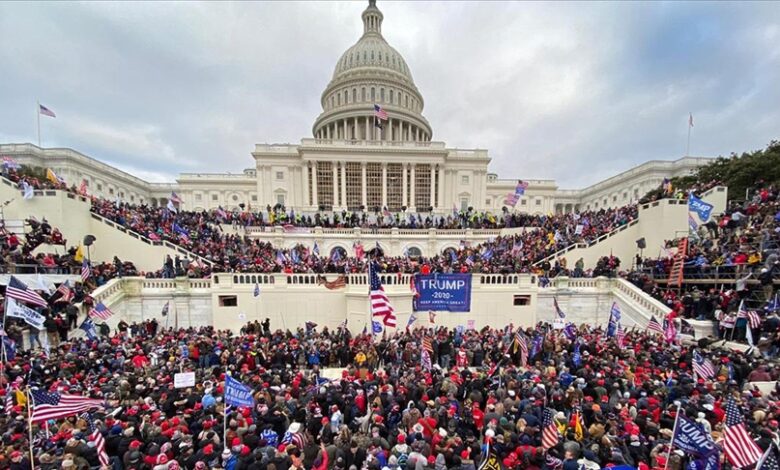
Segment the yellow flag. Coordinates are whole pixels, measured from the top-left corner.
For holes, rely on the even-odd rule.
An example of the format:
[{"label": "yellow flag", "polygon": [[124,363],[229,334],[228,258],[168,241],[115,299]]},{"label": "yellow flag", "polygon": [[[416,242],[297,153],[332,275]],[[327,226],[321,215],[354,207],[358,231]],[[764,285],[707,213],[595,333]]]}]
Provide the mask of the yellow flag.
[{"label": "yellow flag", "polygon": [[27,398],[24,392],[18,389],[15,391],[16,403],[17,405],[21,406],[25,406],[27,402]]},{"label": "yellow flag", "polygon": [[57,175],[56,174],[52,169],[48,168],[47,167],[46,174],[46,178],[52,182],[54,184],[59,184],[64,183],[64,180]]},{"label": "yellow flag", "polygon": [[74,260],[77,262],[82,262],[84,258],[83,248],[81,244],[78,247],[74,256]]},{"label": "yellow flag", "polygon": [[582,421],[580,416],[578,412],[576,413],[575,414],[575,420],[574,431],[575,439],[578,441],[582,441],[584,436],[583,434]]}]

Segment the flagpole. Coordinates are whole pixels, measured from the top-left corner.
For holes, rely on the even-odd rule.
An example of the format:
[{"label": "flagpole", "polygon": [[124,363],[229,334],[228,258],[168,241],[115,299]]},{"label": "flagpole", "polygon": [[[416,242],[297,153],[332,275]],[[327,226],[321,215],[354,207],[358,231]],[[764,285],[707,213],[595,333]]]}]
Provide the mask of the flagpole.
[{"label": "flagpole", "polygon": [[690,155],[690,147],[691,125],[692,116],[689,112],[688,132],[687,141],[686,153],[686,157]]},{"label": "flagpole", "polygon": [[667,456],[665,461],[664,470],[667,470],[668,466],[669,459],[672,451],[674,441],[674,437],[677,430],[680,414],[682,404],[680,403],[677,407],[677,411],[673,428],[672,438],[669,444],[669,447],[667,451]]},{"label": "flagpole", "polygon": [[37,126],[38,146],[39,147],[41,147],[41,138],[40,117],[40,105],[39,101],[36,101],[36,106]]},{"label": "flagpole", "polygon": [[35,468],[34,461],[33,441],[32,422],[32,411],[33,401],[30,392],[29,384],[26,389],[27,404],[28,424],[29,443],[30,457],[30,463],[32,468]]}]

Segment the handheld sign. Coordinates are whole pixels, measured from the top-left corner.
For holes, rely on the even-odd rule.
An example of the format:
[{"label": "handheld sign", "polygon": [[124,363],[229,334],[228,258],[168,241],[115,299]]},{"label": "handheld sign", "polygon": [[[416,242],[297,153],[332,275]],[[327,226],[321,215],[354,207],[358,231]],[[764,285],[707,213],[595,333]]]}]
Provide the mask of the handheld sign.
[{"label": "handheld sign", "polygon": [[195,372],[185,372],[174,374],[174,388],[182,388],[191,387],[195,386]]}]

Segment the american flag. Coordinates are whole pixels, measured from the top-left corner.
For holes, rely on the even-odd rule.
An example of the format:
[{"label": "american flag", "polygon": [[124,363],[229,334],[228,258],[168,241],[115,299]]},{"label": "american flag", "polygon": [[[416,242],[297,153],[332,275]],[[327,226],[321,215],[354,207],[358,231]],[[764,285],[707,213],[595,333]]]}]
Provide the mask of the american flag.
[{"label": "american flag", "polygon": [[82,182],[80,184],[78,191],[80,195],[86,196],[88,192],[88,184],[86,180],[82,178]]},{"label": "american flag", "polygon": [[83,282],[86,282],[91,276],[91,268],[89,263],[88,260],[84,259],[82,264],[81,273],[81,278]]},{"label": "american flag", "polygon": [[715,375],[715,371],[712,362],[708,359],[703,358],[701,354],[698,351],[694,350],[693,355],[693,362],[692,366],[694,371],[698,376],[708,380],[712,379]]},{"label": "american flag", "polygon": [[22,282],[12,275],[6,290],[6,297],[25,302],[43,307],[47,307],[48,303],[36,292],[30,289]]},{"label": "american flag", "polygon": [[744,305],[744,300],[740,302],[737,318],[746,318],[748,321],[751,329],[758,329],[761,325],[761,319],[758,313],[754,310],[747,310]]},{"label": "american flag", "polygon": [[508,193],[504,200],[504,204],[514,207],[517,203],[519,199],[519,195],[515,193]]},{"label": "american flag", "polygon": [[59,419],[85,412],[91,409],[103,406],[103,401],[98,399],[92,399],[88,397],[55,393],[50,393],[40,389],[35,389],[30,392],[32,400],[32,410],[31,421],[36,422],[52,419]]},{"label": "american flag", "polygon": [[543,413],[542,434],[542,445],[546,450],[556,446],[559,442],[559,435],[558,430],[553,418],[553,412],[551,408],[546,408]]},{"label": "american flag", "polygon": [[422,348],[424,351],[428,351],[429,353],[433,353],[433,348],[431,339],[428,337],[424,337],[422,341]]},{"label": "american flag", "polygon": [[170,198],[171,201],[177,204],[181,204],[182,203],[182,199],[174,192],[172,192]]},{"label": "american flag", "polygon": [[101,302],[99,302],[91,309],[90,309],[88,313],[90,317],[95,317],[99,318],[103,320],[108,320],[114,313]]},{"label": "american flag", "polygon": [[651,318],[647,326],[647,330],[651,331],[652,332],[664,335],[664,331],[661,325],[654,316],[651,316]]},{"label": "american flag", "polygon": [[53,118],[57,118],[56,117],[55,113],[45,106],[40,104],[39,105],[39,113]]},{"label": "american flag", "polygon": [[80,416],[87,422],[87,427],[90,432],[90,439],[95,443],[95,447],[97,451],[100,463],[104,466],[108,466],[110,462],[109,457],[105,450],[105,441],[102,434],[98,428],[94,424],[93,416],[89,413],[84,413]]},{"label": "american flag", "polygon": [[21,167],[12,157],[8,156],[4,156],[2,159],[3,163],[3,166],[10,169],[18,169]]},{"label": "american flag", "polygon": [[762,456],[762,452],[748,432],[745,426],[741,411],[736,404],[733,397],[729,397],[725,409],[726,413],[725,428],[724,448],[726,456],[733,466],[740,468],[752,465]]},{"label": "american flag", "polygon": [[369,266],[370,297],[371,311],[373,317],[383,317],[383,322],[385,326],[392,327],[396,327],[396,316],[393,308],[384,290],[381,282],[377,274],[375,265],[372,262]]},{"label": "american flag", "polygon": [[515,193],[519,196],[524,194],[526,189],[528,188],[529,183],[524,181],[520,180],[519,180],[516,186],[516,188]]},{"label": "american flag", "polygon": [[69,285],[69,281],[66,280],[65,282],[61,284],[55,292],[62,295],[54,302],[57,303],[63,302],[67,303],[73,300],[74,294]]},{"label": "american flag", "polygon": [[375,116],[381,120],[388,120],[388,115],[386,111],[380,106],[376,104],[374,106],[375,112]]},{"label": "american flag", "polygon": [[432,363],[430,353],[426,350],[424,349],[421,354],[421,364],[425,369],[430,371],[432,368]]},{"label": "american flag", "polygon": [[7,415],[14,406],[14,392],[9,383],[6,388],[4,410]]},{"label": "american flag", "polygon": [[778,456],[778,448],[775,444],[771,444],[767,450],[756,465],[756,470],[780,470],[780,456]]},{"label": "american flag", "polygon": [[625,332],[620,323],[618,323],[616,339],[616,342],[619,348],[624,348],[625,342]]}]

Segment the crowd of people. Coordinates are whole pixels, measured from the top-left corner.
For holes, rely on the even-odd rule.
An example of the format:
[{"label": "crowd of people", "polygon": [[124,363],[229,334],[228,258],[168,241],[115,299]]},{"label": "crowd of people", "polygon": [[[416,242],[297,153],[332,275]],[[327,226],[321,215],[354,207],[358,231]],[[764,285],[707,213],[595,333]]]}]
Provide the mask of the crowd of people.
[{"label": "crowd of people", "polygon": [[[666,342],[661,336],[635,329],[627,331],[622,345],[599,328],[579,327],[573,337],[542,323],[519,331],[528,347],[527,357],[515,344],[515,327],[474,329],[418,328],[381,337],[313,327],[294,331],[272,330],[268,321],[247,324],[238,335],[208,327],[173,330],[149,324],[120,326],[116,334],[64,341],[47,356],[39,351],[19,351],[6,365],[0,388],[5,408],[0,417],[2,448],[0,468],[87,469],[276,469],[455,469],[474,470],[491,454],[506,469],[580,469],[626,465],[636,468],[681,470],[695,457],[670,446],[677,412],[698,423],[718,446],[723,446],[727,402],[733,400],[758,446],[764,450],[777,441],[780,398],[776,389],[763,394],[748,382],[777,380],[780,370],[769,360],[718,347]],[[29,424],[27,387],[54,393],[89,396],[100,401],[89,416],[76,415]],[[227,376],[251,388],[252,406],[225,408]],[[714,366],[711,378],[693,374],[694,354],[701,354]],[[195,371],[195,386],[174,387],[174,373]],[[330,380],[323,375],[324,367],[343,370]],[[733,468],[721,452],[722,468]],[[101,465],[101,444],[109,461]],[[100,445],[91,426],[103,437]]]}]

